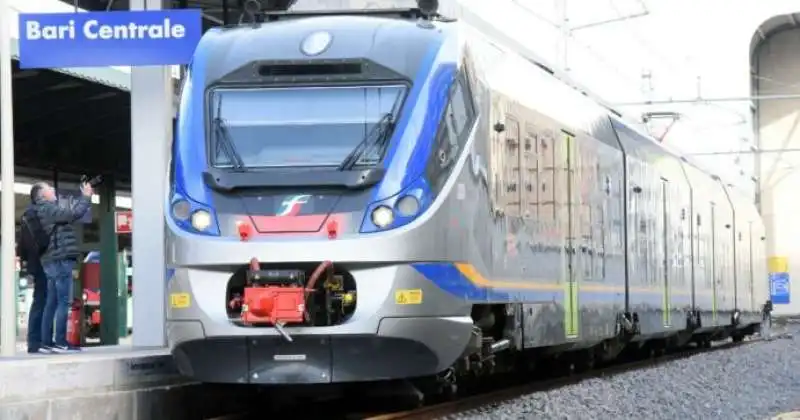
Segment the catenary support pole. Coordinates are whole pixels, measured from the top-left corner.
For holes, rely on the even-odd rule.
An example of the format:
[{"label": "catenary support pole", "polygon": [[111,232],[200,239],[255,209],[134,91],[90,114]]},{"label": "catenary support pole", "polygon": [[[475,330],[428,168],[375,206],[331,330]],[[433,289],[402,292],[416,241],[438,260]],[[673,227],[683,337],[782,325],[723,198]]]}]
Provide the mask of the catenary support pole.
[{"label": "catenary support pole", "polygon": [[[132,160],[132,208],[133,212],[132,235],[133,267],[133,334],[132,341],[134,346],[159,347],[166,345],[165,334],[165,229],[164,220],[167,167],[167,154],[172,140],[173,94],[170,66],[132,67],[131,109],[132,136],[131,140]],[[130,0],[130,10],[162,10],[162,0]]]},{"label": "catenary support pole", "polygon": [[16,321],[15,304],[16,300],[15,285],[15,228],[14,157],[12,83],[10,31],[10,8],[7,0],[0,0],[0,167],[0,180],[3,186],[0,202],[0,258],[0,335],[0,356],[14,356],[16,352]]}]

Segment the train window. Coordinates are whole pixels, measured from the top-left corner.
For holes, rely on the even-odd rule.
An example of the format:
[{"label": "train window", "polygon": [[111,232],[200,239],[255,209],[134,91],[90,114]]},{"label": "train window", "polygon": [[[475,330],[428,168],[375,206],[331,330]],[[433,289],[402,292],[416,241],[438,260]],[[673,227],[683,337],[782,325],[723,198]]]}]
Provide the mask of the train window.
[{"label": "train window", "polygon": [[463,95],[463,98],[468,120],[470,122],[475,118],[476,110],[474,94],[470,80],[468,67],[467,68],[466,62],[463,67],[463,71],[458,74],[457,82]]},{"label": "train window", "polygon": [[474,119],[474,108],[468,81],[466,75],[463,71],[458,74],[453,86],[450,105],[448,114],[451,119],[451,123],[456,137],[460,144],[464,144],[466,141],[472,126]]},{"label": "train window", "polygon": [[462,137],[466,128],[468,119],[466,105],[463,99],[463,92],[459,82],[454,84],[453,94],[451,98],[451,103],[448,110],[448,114],[449,122],[455,130],[455,133],[458,138]]},{"label": "train window", "polygon": [[[213,100],[210,104],[211,112],[207,122],[225,121],[228,139],[237,151],[244,167],[255,168],[288,167],[338,166],[359,144],[367,135],[383,125],[387,116],[397,116],[399,106],[407,91],[407,86],[401,84],[387,85],[304,87],[242,89],[238,88],[218,88],[213,91]],[[232,167],[231,158],[217,142],[217,130],[213,130],[215,135],[210,139],[211,162],[215,167]],[[379,147],[361,157],[356,164],[367,166],[377,165],[383,158],[384,148]]]},{"label": "train window", "polygon": [[453,84],[451,90],[450,101],[447,105],[436,136],[432,150],[432,155],[429,161],[426,171],[431,182],[435,185],[441,186],[449,173],[449,169],[456,159],[466,141],[475,118],[471,99],[468,95],[469,89],[467,79],[463,72],[460,72]]},{"label": "train window", "polygon": [[525,179],[520,181],[524,184],[524,193],[525,198],[524,203],[527,215],[538,219],[539,201],[539,171],[537,151],[539,143],[538,138],[538,133],[536,127],[530,123],[525,123],[525,134],[522,159],[522,168]]},{"label": "train window", "polygon": [[510,215],[517,216],[521,214],[521,194],[524,190],[523,186],[519,185],[521,181],[520,164],[520,150],[519,146],[520,136],[520,125],[516,118],[509,113],[506,118],[505,143],[505,152],[503,153],[504,181],[504,186],[503,190],[504,198],[503,202],[506,208],[506,213]]}]

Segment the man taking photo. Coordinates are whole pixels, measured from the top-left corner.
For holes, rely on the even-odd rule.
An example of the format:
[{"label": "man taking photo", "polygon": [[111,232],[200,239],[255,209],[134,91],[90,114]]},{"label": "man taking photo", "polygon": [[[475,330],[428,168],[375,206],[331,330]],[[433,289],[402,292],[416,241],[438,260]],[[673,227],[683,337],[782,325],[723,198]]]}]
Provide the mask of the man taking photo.
[{"label": "man taking photo", "polygon": [[[80,220],[90,208],[93,189],[89,183],[81,184],[81,196],[71,206],[60,207],[57,202],[56,192],[49,184],[42,182],[33,186],[32,193],[36,213],[41,223],[42,230],[48,234],[49,241],[40,258],[47,282],[46,302],[41,326],[42,336],[41,352],[54,352],[58,353],[80,351],[80,349],[69,345],[66,339],[66,332],[73,278],[73,271],[80,255],[78,238],[75,232],[74,224]],[[55,337],[53,332],[55,324]]]}]

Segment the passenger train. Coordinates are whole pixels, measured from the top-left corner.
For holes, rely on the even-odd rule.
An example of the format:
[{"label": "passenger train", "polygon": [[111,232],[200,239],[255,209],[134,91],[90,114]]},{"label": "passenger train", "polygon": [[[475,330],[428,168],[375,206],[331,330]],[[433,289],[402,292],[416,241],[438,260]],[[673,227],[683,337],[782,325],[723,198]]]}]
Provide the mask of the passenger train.
[{"label": "passenger train", "polygon": [[264,22],[212,29],[203,36],[183,83],[169,175],[167,254],[169,303],[167,327],[170,348],[180,372],[204,383],[324,384],[420,378],[456,378],[513,368],[513,363],[564,360],[582,368],[636,349],[655,351],[731,338],[737,341],[759,329],[767,299],[764,226],[753,203],[704,170],[655,141],[636,125],[557,74],[515,41],[486,33],[466,18],[458,20],[412,9],[306,13],[266,13]]}]

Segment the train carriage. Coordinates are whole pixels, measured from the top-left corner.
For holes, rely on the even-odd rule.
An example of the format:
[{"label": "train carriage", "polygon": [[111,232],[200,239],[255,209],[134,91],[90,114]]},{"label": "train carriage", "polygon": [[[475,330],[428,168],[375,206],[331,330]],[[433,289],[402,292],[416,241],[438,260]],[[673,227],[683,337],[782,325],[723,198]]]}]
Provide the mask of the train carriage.
[{"label": "train carriage", "polygon": [[207,382],[277,384],[338,383],[429,377],[452,384],[452,378],[510,369],[519,359],[563,358],[589,367],[595,358],[611,359],[628,348],[662,348],[731,337],[738,339],[757,330],[764,301],[763,227],[755,207],[720,182],[648,137],[614,111],[589,97],[524,51],[473,26],[474,18],[458,21],[416,10],[267,14],[266,23],[214,29],[203,37],[184,81],[171,163],[168,224],[169,293],[191,297],[169,307],[167,338],[182,373]]}]

